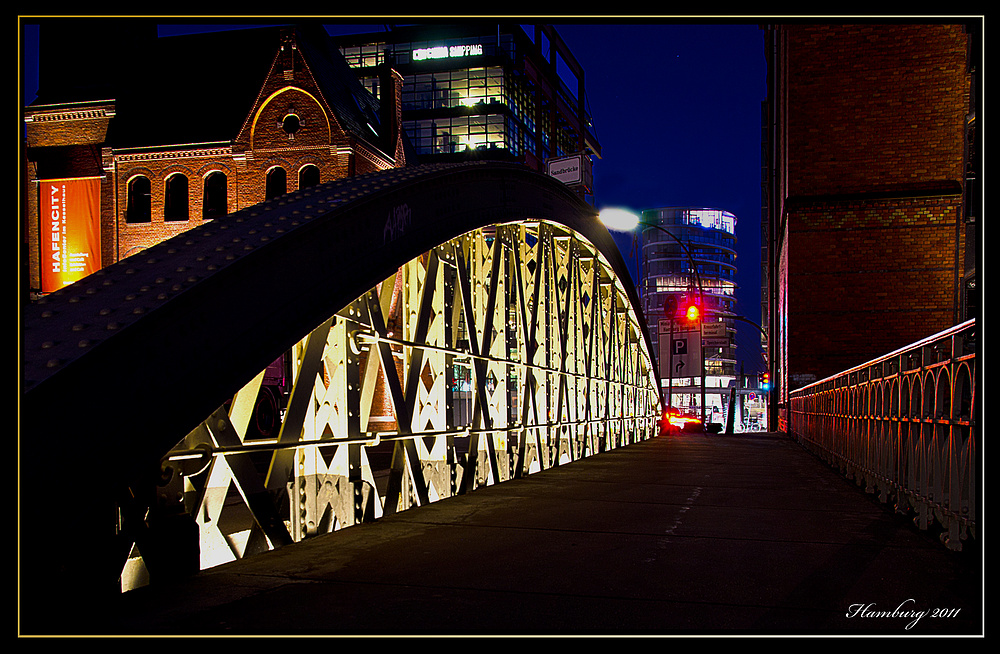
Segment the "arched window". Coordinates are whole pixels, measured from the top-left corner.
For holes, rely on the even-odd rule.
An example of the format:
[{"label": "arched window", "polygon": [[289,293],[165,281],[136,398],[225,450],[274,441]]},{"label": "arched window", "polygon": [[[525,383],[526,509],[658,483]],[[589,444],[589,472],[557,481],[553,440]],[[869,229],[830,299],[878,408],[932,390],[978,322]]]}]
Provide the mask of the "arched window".
[{"label": "arched window", "polygon": [[318,167],[310,164],[303,167],[299,173],[299,189],[310,187],[320,183],[320,172]]},{"label": "arched window", "polygon": [[171,174],[165,181],[165,190],[164,221],[183,221],[188,220],[188,207],[189,203],[188,192],[188,180],[186,176],[179,173]]},{"label": "arched window", "polygon": [[266,181],[265,199],[270,200],[286,193],[287,191],[286,171],[280,167],[276,167],[269,170],[267,174]]},{"label": "arched window", "polygon": [[224,216],[228,213],[227,194],[227,176],[223,173],[219,171],[213,171],[204,179],[204,186],[202,208],[202,218],[208,220]]},{"label": "arched window", "polygon": [[136,176],[128,182],[126,209],[126,223],[146,223],[151,221],[151,185],[149,179],[143,176]]}]

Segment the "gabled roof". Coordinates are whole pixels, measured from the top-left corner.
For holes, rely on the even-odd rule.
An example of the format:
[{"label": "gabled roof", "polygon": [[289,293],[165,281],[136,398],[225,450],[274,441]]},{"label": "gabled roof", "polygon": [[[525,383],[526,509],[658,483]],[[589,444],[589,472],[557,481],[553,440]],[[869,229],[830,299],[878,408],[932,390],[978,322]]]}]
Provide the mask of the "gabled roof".
[{"label": "gabled roof", "polygon": [[[280,50],[281,27],[264,27],[178,36],[156,37],[156,25],[146,20],[81,20],[42,22],[40,33],[39,93],[31,106],[98,100],[115,100],[115,118],[111,121],[106,146],[118,148],[233,141],[248,116]],[[322,94],[345,131],[376,145],[380,142],[371,129],[380,130],[378,101],[363,87],[321,25],[294,25],[296,42]]]},{"label": "gabled roof", "polygon": [[381,136],[379,101],[362,86],[355,71],[349,66],[334,42],[320,25],[296,25],[296,42],[325,99],[330,105],[343,129],[372,143],[378,143]]}]

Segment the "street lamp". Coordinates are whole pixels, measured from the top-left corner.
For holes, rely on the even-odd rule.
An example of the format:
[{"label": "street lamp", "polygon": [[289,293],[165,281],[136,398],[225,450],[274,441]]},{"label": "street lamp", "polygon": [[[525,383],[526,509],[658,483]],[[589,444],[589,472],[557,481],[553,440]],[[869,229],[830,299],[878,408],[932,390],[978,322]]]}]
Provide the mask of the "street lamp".
[{"label": "street lamp", "polygon": [[[687,257],[690,268],[695,277],[698,293],[698,303],[688,307],[686,311],[687,318],[693,322],[697,322],[700,342],[699,349],[701,356],[700,368],[701,374],[701,415],[702,425],[706,425],[705,418],[705,367],[703,343],[703,325],[699,307],[704,307],[704,292],[698,269],[688,246],[675,235],[658,224],[645,222],[641,220],[640,216],[630,210],[621,208],[604,208],[599,213],[599,219],[609,230],[621,232],[631,232],[640,226],[653,228],[671,237],[681,248]],[[672,354],[673,346],[671,342],[670,386],[669,390],[672,404]]]}]

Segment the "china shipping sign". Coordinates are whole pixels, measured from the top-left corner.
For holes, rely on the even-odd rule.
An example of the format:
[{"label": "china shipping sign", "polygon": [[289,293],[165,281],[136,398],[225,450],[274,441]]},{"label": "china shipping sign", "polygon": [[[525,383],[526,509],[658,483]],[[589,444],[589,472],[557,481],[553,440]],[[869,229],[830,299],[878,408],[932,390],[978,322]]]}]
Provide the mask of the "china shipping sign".
[{"label": "china shipping sign", "polygon": [[39,184],[40,203],[41,265],[41,291],[53,292],[100,269],[100,178],[85,178],[42,180]]}]

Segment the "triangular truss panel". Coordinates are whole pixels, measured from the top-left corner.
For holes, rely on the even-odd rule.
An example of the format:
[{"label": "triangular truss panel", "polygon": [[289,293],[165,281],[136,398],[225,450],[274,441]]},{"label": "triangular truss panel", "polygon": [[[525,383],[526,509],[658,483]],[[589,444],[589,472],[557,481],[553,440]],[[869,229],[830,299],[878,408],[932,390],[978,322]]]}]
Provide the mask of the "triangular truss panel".
[{"label": "triangular truss panel", "polygon": [[[590,206],[556,180],[513,163],[480,161],[419,165],[355,175],[296,191],[201,224],[23,307],[20,462],[28,469],[45,469],[44,479],[74,479],[80,470],[97,471],[101,488],[81,499],[60,484],[23,476],[24,490],[35,506],[59,507],[61,531],[74,539],[34,538],[24,528],[20,598],[29,615],[52,615],[54,596],[67,613],[85,606],[101,614],[118,591],[183,575],[577,460],[657,434],[660,389],[636,292],[613,240]],[[80,447],[87,437],[99,437],[100,447]]]},{"label": "triangular truss panel", "polygon": [[[463,234],[400,266],[396,273],[355,299],[294,346],[285,357],[292,384],[282,408],[282,423],[273,438],[248,437],[254,402],[261,392],[263,372],[190,434],[163,460],[173,467],[186,512],[197,526],[201,569],[541,470],[655,435],[658,398],[641,326],[610,266],[590,242],[563,226],[539,220],[496,224]],[[136,546],[128,570],[145,571],[134,557],[146,554]],[[123,588],[141,584],[141,580],[123,580]]]}]

